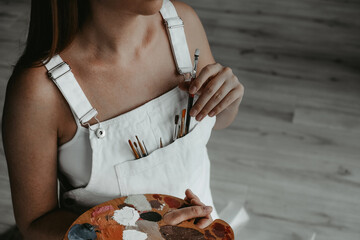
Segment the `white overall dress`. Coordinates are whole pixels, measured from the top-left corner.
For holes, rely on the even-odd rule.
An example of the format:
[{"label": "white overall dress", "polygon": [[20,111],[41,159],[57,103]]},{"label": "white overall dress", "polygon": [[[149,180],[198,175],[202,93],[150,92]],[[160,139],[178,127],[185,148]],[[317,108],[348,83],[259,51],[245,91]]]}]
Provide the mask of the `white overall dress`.
[{"label": "white overall dress", "polygon": [[[187,187],[192,189],[206,205],[214,206],[210,189],[210,163],[206,146],[216,119],[207,116],[199,123],[192,117],[189,133],[183,137],[172,141],[172,137],[174,129],[174,117],[187,107],[188,94],[177,87],[135,109],[106,121],[99,122],[89,127],[89,138],[92,151],[92,166],[90,180],[85,187],[73,189],[62,189],[60,195],[60,206],[67,209],[80,213],[96,205],[108,200],[126,195],[152,193],[167,194],[182,198]],[[53,80],[67,101],[77,121],[84,125],[91,119],[96,117],[97,111],[91,105],[75,78],[69,66],[62,60],[60,56],[56,55],[46,65],[49,77]],[[180,74],[192,72],[192,65],[183,27],[183,22],[178,16],[172,2],[165,0],[160,11],[166,25],[177,69]],[[135,135],[145,142],[149,155],[136,160],[128,144],[128,138],[136,142]],[[219,218],[214,208],[212,215],[214,219]],[[161,136],[164,147],[159,148],[159,140]]]}]

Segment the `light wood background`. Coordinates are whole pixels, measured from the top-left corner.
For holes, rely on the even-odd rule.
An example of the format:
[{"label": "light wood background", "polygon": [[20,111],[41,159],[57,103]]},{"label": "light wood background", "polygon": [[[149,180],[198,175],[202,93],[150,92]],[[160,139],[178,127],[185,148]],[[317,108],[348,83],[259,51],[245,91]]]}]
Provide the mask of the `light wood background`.
[{"label": "light wood background", "polygon": [[[236,239],[263,240],[309,240],[314,232],[317,240],[360,240],[360,1],[324,0],[184,0],[194,7],[204,24],[216,60],[224,65],[230,66],[245,86],[245,95],[237,117],[233,124],[227,129],[213,132],[209,145],[209,154],[212,161],[212,186],[216,204],[221,207],[232,197],[244,202],[251,219],[247,225],[238,233]],[[6,83],[11,71],[10,67],[19,55],[25,38],[28,21],[29,3],[24,0],[0,0],[0,105],[2,110]],[[0,239],[11,239],[12,234],[9,230],[14,224],[4,150],[0,147],[0,235]]]}]

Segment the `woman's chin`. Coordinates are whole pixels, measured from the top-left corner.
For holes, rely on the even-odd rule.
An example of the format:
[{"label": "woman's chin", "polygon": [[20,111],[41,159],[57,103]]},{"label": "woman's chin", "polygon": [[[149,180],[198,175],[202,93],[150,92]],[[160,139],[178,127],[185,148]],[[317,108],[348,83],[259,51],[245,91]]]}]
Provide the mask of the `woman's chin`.
[{"label": "woman's chin", "polygon": [[159,12],[162,6],[163,0],[145,0],[140,4],[139,4],[137,8],[135,10],[138,14],[143,15],[153,15]]}]

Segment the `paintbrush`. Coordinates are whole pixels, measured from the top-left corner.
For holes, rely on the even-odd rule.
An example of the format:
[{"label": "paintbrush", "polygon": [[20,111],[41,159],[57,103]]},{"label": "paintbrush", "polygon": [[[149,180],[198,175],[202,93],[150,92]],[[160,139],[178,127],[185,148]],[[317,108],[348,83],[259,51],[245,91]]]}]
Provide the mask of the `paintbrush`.
[{"label": "paintbrush", "polygon": [[142,156],[143,157],[140,152],[136,143],[135,141],[134,144],[137,152],[141,159]]},{"label": "paintbrush", "polygon": [[175,118],[175,123],[173,136],[173,140],[174,142],[177,137],[177,128],[179,119],[179,115],[176,115]]},{"label": "paintbrush", "polygon": [[142,145],[138,137],[136,136],[135,136],[138,142],[138,144],[141,150],[143,156],[144,156],[148,155],[146,154]]},{"label": "paintbrush", "polygon": [[180,124],[178,125],[177,134],[177,138],[180,138]]},{"label": "paintbrush", "polygon": [[186,109],[183,109],[182,111],[182,115],[180,129],[180,137],[184,136],[183,135],[184,127],[185,119]]},{"label": "paintbrush", "polygon": [[140,158],[138,154],[137,153],[137,152],[134,147],[130,139],[128,141],[131,148],[137,160],[138,159]]},{"label": "paintbrush", "polygon": [[[193,106],[194,94],[189,94],[187,110],[186,121],[185,135],[186,134],[189,132],[190,122],[191,121],[190,110],[192,107]],[[191,79],[190,81],[196,77],[196,73],[198,64],[198,62],[200,51],[199,49],[196,49],[194,55],[194,68],[191,75]]]},{"label": "paintbrush", "polygon": [[148,155],[148,151],[144,142],[144,141],[141,142],[143,143],[146,153],[146,155]]}]

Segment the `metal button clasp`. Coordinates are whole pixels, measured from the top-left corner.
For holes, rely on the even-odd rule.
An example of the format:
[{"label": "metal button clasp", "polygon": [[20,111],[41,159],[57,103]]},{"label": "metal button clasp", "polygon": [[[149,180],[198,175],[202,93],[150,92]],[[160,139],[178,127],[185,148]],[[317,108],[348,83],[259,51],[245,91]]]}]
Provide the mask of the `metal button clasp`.
[{"label": "metal button clasp", "polygon": [[95,129],[93,129],[91,125],[87,122],[81,124],[83,125],[87,125],[89,130],[94,131],[97,138],[100,139],[104,138],[106,136],[106,132],[105,129],[101,128],[101,124],[99,120],[98,120],[96,116],[94,116],[94,118],[97,122],[97,124],[95,125],[99,126]]},{"label": "metal button clasp", "polygon": [[100,139],[104,138],[106,135],[106,131],[102,128],[99,127],[99,128],[95,130],[95,132],[96,136]]}]

